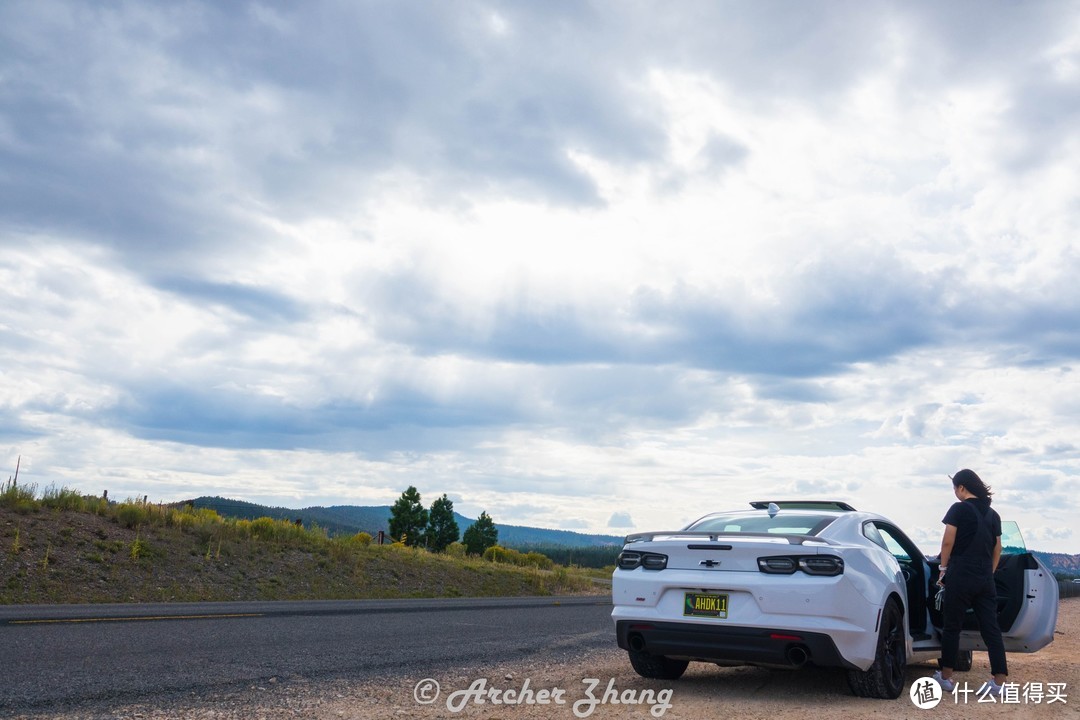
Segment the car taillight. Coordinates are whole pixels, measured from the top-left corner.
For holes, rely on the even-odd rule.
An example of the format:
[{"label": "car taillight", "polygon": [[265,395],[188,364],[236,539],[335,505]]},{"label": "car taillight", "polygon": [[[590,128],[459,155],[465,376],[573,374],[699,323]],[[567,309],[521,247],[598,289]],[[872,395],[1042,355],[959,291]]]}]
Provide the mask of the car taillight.
[{"label": "car taillight", "polygon": [[813,556],[775,556],[758,558],[758,565],[761,572],[772,574],[793,574],[797,569],[809,575],[820,576],[836,576],[842,574],[844,569],[844,561],[839,557],[828,555],[815,555]]},{"label": "car taillight", "polygon": [[838,557],[826,555],[804,557],[799,559],[799,568],[804,572],[811,575],[828,576],[834,576],[842,574],[844,569],[844,564],[842,559]]},{"label": "car taillight", "polygon": [[666,568],[668,557],[662,554],[645,552],[623,551],[618,557],[617,564],[620,569],[631,570],[642,567],[648,570],[661,570]]},{"label": "car taillight", "polygon": [[773,574],[791,574],[795,572],[797,568],[797,563],[794,558],[786,557],[767,557],[758,559],[759,569],[763,572]]}]

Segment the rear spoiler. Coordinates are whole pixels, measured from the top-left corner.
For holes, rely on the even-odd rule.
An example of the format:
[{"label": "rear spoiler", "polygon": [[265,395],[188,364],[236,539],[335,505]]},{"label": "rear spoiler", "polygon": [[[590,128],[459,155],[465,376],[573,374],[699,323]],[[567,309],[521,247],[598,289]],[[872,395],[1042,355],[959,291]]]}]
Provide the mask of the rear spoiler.
[{"label": "rear spoiler", "polygon": [[839,545],[835,541],[813,535],[747,532],[713,532],[691,531],[657,531],[653,532],[636,533],[625,536],[624,544],[629,544],[637,542],[650,542],[659,537],[700,539],[705,538],[715,542],[722,538],[734,539],[761,538],[786,540],[790,545],[802,545],[807,542],[818,543],[824,545]]},{"label": "rear spoiler", "polygon": [[781,509],[806,510],[855,511],[855,508],[846,502],[838,501],[803,501],[796,500],[792,501],[753,501],[749,504],[756,509],[768,509],[770,504],[775,504]]}]

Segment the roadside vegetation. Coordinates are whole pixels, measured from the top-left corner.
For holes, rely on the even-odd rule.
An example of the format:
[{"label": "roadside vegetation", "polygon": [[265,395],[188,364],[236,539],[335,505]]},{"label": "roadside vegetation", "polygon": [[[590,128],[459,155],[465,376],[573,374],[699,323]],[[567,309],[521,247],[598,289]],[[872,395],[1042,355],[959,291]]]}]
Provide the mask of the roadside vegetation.
[{"label": "roadside vegetation", "polygon": [[10,480],[0,487],[0,604],[31,603],[200,601],[538,595],[604,593],[608,590],[596,581],[602,573],[558,565],[542,554],[488,546],[481,555],[469,554],[464,542],[448,542],[439,553],[400,543],[379,545],[366,533],[331,538],[325,530],[271,518],[227,519],[210,509],[149,503],[146,498],[115,502],[69,489],[51,487],[39,493],[34,485],[20,485]]}]

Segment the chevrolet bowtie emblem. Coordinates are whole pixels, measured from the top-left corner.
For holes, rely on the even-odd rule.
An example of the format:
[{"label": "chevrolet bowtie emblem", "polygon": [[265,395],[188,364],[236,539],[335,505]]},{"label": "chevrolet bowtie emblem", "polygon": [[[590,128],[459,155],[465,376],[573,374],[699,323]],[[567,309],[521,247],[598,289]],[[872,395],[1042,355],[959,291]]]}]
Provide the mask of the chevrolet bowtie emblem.
[{"label": "chevrolet bowtie emblem", "polygon": [[721,562],[715,560],[709,559],[707,560],[702,560],[699,564],[704,566],[710,568],[721,565]]}]

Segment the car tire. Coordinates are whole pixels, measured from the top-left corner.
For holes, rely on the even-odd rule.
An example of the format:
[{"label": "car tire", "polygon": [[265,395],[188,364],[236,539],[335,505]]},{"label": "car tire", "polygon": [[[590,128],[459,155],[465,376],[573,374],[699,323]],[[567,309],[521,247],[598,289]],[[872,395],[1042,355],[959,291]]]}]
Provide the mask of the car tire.
[{"label": "car tire", "polygon": [[[971,670],[973,663],[973,651],[959,651],[957,656],[956,667],[953,668],[954,671],[965,672]],[[939,657],[938,662],[938,668],[942,667],[941,659]]]},{"label": "car tire", "polygon": [[867,671],[848,670],[848,683],[853,693],[860,697],[887,699],[894,699],[900,696],[904,688],[906,665],[906,644],[903,612],[895,600],[889,598],[882,612],[874,662]]},{"label": "car tire", "polygon": [[688,666],[689,661],[676,660],[663,656],[655,655],[642,651],[636,651],[632,649],[628,651],[631,664],[636,672],[643,677],[651,679],[676,680],[682,676]]}]

